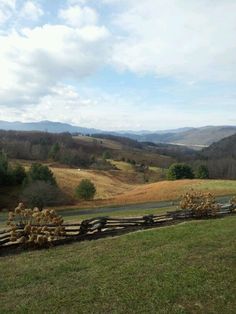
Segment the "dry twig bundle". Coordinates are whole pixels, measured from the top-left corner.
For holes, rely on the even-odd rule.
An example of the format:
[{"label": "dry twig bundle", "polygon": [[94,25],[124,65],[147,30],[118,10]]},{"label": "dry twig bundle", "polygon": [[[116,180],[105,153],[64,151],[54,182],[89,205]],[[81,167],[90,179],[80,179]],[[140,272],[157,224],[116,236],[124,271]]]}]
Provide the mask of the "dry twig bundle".
[{"label": "dry twig bundle", "polygon": [[55,211],[51,209],[45,209],[41,211],[38,208],[30,209],[25,208],[23,203],[20,203],[13,212],[9,212],[7,225],[8,224],[10,227],[11,236],[10,240],[11,242],[26,243],[33,243],[41,245],[45,244],[52,241],[65,234],[65,227],[62,226],[63,222],[63,218],[57,215]]},{"label": "dry twig bundle", "polygon": [[192,212],[194,216],[200,217],[207,216],[215,216],[220,210],[220,205],[216,203],[215,197],[213,194],[194,191],[191,191],[182,196],[182,198],[180,204],[181,209],[183,209],[188,210]]}]

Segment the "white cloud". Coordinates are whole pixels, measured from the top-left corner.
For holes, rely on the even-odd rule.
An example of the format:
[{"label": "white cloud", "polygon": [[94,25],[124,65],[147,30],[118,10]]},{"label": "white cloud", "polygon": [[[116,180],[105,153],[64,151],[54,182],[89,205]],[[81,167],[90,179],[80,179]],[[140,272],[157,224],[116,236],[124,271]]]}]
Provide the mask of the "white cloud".
[{"label": "white cloud", "polygon": [[14,11],[16,5],[16,1],[14,0],[1,0],[0,3],[0,25],[3,24],[8,21],[11,17]]},{"label": "white cloud", "polygon": [[[232,82],[236,79],[236,21],[235,17],[236,2],[232,0],[187,0],[147,0],[143,1],[131,0],[68,0],[63,10],[58,6],[58,14],[50,20],[50,9],[47,10],[48,24],[36,27],[29,26],[38,21],[43,12],[37,1],[28,1],[0,0],[0,24],[7,22],[0,33],[0,119],[17,120],[59,120],[85,126],[92,126],[103,129],[157,129],[190,125],[223,123],[227,124],[228,115],[227,110],[233,114],[235,106],[235,97],[229,94],[230,88],[217,93],[217,87],[210,86],[212,95],[205,89],[197,91],[199,80],[228,80]],[[153,86],[149,89],[144,75],[141,89],[135,85],[136,80],[129,80],[129,76],[116,76],[112,71],[101,80],[102,90],[92,88],[85,91],[81,88],[88,83],[79,83],[86,77],[92,75],[101,67],[107,64],[139,74],[153,74],[149,78],[154,82],[153,76],[176,78],[184,79],[189,89],[185,87],[188,94],[185,98],[185,89],[181,92],[181,84],[165,85],[164,80],[156,80],[157,89],[163,88],[158,83],[166,86],[165,92],[153,92]],[[94,85],[97,77],[88,84]],[[125,86],[119,81],[124,78]],[[95,8],[101,11],[99,16]],[[22,25],[29,27],[22,30]],[[78,87],[73,87],[67,84],[73,84]]]},{"label": "white cloud", "polygon": [[236,79],[236,20],[235,16],[236,8],[236,2],[231,0],[218,1],[202,0],[198,1],[192,0],[187,1],[179,0],[154,0],[138,1],[130,0],[122,1],[105,1],[109,3],[123,4],[123,10],[115,17],[113,16],[117,28],[118,40],[115,45],[114,50],[113,61],[119,68],[123,68],[138,73],[153,73],[158,76],[165,76],[195,79],[227,80]]},{"label": "white cloud", "polygon": [[[135,130],[148,129],[153,131],[163,129],[190,126],[214,125],[233,124],[224,109],[220,105],[223,99],[200,99],[192,104],[192,109],[188,111],[179,109],[179,108],[167,102],[163,102],[146,110],[137,106],[137,99],[128,97],[127,95],[123,96],[119,93],[115,94],[107,93],[98,89],[81,89],[79,93],[74,87],[63,84],[58,84],[52,87],[48,94],[44,96],[35,104],[29,104],[23,107],[2,107],[2,111],[0,111],[0,119],[12,121],[18,120],[23,121],[38,121],[43,120],[60,121],[86,127],[94,127],[106,130],[126,130],[130,129]],[[213,101],[216,105],[210,115],[205,104]]]},{"label": "white cloud", "polygon": [[71,26],[74,27],[81,27],[89,25],[96,25],[98,21],[98,16],[96,11],[91,8],[86,6],[82,7],[78,5],[72,5],[65,9],[61,10],[60,9],[59,16],[66,24]]},{"label": "white cloud", "polygon": [[106,62],[109,49],[107,41],[110,34],[105,27],[93,26],[89,26],[78,29],[74,29],[70,27],[61,25],[46,25],[30,29],[25,29],[20,32],[14,31],[8,35],[0,36],[0,66],[1,70],[0,83],[0,105],[8,104],[14,106],[26,103],[33,103],[41,97],[49,93],[50,88],[60,82],[67,79],[80,79],[93,73]]},{"label": "white cloud", "polygon": [[21,18],[27,19],[29,20],[36,21],[43,15],[43,11],[39,5],[38,3],[34,3],[33,1],[26,1],[21,9],[20,14]]}]

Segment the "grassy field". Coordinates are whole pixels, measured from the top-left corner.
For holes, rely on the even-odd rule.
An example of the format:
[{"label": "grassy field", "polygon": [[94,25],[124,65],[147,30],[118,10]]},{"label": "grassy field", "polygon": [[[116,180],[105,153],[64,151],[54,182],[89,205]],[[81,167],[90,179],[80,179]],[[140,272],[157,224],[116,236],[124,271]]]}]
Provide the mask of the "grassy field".
[{"label": "grassy field", "polygon": [[236,194],[236,181],[224,180],[190,180],[168,181],[163,181],[152,183],[141,184],[142,178],[143,173],[136,173],[131,170],[131,168],[128,169],[127,163],[118,162],[118,167],[126,169],[114,171],[101,171],[85,170],[79,171],[76,169],[56,168],[52,168],[60,187],[70,195],[73,196],[75,187],[76,187],[82,178],[87,178],[94,182],[97,189],[97,193],[94,201],[87,204],[82,202],[76,205],[82,207],[87,206],[92,207],[113,204],[142,203],[140,202],[161,201],[178,199],[182,194],[191,189],[213,192],[218,196]]},{"label": "grassy field", "polygon": [[[49,165],[54,174],[60,188],[70,197],[71,201],[69,206],[74,203],[74,207],[91,207],[113,205],[151,202],[157,201],[174,200],[178,198],[187,191],[192,189],[213,192],[216,196],[227,195],[236,195],[236,181],[230,180],[190,180],[168,181],[160,181],[152,183],[144,183],[144,174],[139,172],[135,172],[133,168],[130,164],[123,162],[114,162],[120,170],[100,171],[102,170],[82,170],[59,167],[59,165]],[[97,192],[94,201],[87,202],[78,202],[75,198],[75,188],[80,182],[84,178],[90,179],[96,186]],[[157,174],[161,172],[161,168],[154,167],[150,167],[150,171]],[[3,198],[8,195],[8,191],[1,193]],[[29,167],[29,163],[22,163],[27,168]],[[11,199],[15,199],[16,197],[13,192]]]},{"label": "grassy field", "polygon": [[110,159],[108,161],[118,169],[122,171],[133,172],[135,171],[133,166],[129,163],[122,161],[118,161]]},{"label": "grassy field", "polygon": [[[148,184],[139,185],[133,186],[130,190],[126,189],[126,191],[109,199],[109,203],[112,204],[142,203],[153,201],[157,201],[174,200],[180,198],[183,194],[192,189],[210,192],[214,193],[216,196],[229,195],[236,195],[236,181],[218,180],[180,180],[178,181],[164,181]],[[106,204],[107,202],[105,199],[102,203]]]},{"label": "grassy field", "polygon": [[104,171],[84,170],[70,169],[56,168],[52,168],[53,172],[54,173],[59,186],[61,189],[72,197],[74,196],[76,185],[77,187],[82,179],[90,179],[96,186],[97,191],[96,194],[95,199],[100,199],[104,198],[104,199],[112,197],[117,194],[119,194],[130,188],[130,184],[129,184],[121,179],[123,178],[119,176],[119,172],[117,175],[113,172]]},{"label": "grassy field", "polygon": [[79,135],[78,136],[74,136],[73,138],[79,141],[91,144],[100,146],[108,149],[121,150],[122,148],[122,144],[117,141],[112,140],[108,139],[104,139],[87,136],[83,136]]},{"label": "grassy field", "polygon": [[133,313],[235,313],[235,306],[236,256],[234,243],[236,223],[236,216],[222,219],[184,223],[176,226],[137,232],[117,237],[88,242],[78,243],[40,251],[26,252],[13,256],[0,257],[0,303],[1,313]]}]

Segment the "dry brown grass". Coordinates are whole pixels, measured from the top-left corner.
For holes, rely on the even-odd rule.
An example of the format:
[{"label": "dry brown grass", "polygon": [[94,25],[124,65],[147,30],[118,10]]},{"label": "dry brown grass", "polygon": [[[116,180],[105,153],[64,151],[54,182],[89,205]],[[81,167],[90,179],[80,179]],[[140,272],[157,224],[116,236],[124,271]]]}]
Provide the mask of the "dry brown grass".
[{"label": "dry brown grass", "polygon": [[81,142],[90,143],[94,145],[100,146],[105,148],[118,150],[122,149],[122,144],[117,141],[115,141],[108,139],[95,138],[95,137],[84,136],[78,135],[73,138]]},{"label": "dry brown grass", "polygon": [[140,178],[135,173],[122,171],[99,171],[68,169],[52,168],[60,187],[67,193],[72,196],[74,195],[74,189],[82,179],[86,178],[91,180],[96,185],[97,193],[94,201],[80,203],[75,206],[87,207],[87,206],[91,207],[109,205],[113,205],[139,203],[158,201],[175,200],[180,198],[185,193],[193,189],[215,193],[216,196],[224,195],[235,194],[236,190],[236,181],[218,180],[190,180],[168,181],[164,181],[148,184],[141,184],[139,181]]},{"label": "dry brown grass", "polygon": [[[174,200],[180,198],[180,196],[192,189],[207,192],[213,193],[217,196],[233,194],[231,195],[236,195],[236,181],[224,180],[192,180],[164,181],[147,184],[143,184],[143,174],[125,170],[98,171],[94,170],[83,170],[79,171],[76,169],[64,168],[60,165],[51,164],[51,168],[54,173],[59,186],[67,194],[75,201],[74,196],[75,187],[79,184],[82,179],[90,179],[96,186],[97,192],[94,201],[80,203],[76,203],[76,207],[92,207],[108,205],[113,205],[137,203],[142,203],[156,201]],[[30,162],[21,162],[27,169],[30,165]]]},{"label": "dry brown grass", "polygon": [[125,203],[133,203],[172,200],[180,198],[181,195],[191,190],[192,189],[196,189],[202,191],[214,192],[218,196],[223,195],[234,194],[236,191],[236,181],[218,180],[180,180],[178,181],[165,181],[142,185],[136,186],[122,194],[123,195],[115,196],[111,201],[114,203],[124,204]]},{"label": "dry brown grass", "polygon": [[95,199],[104,199],[111,198],[118,194],[124,193],[127,189],[130,190],[132,186],[132,183],[128,183],[129,178],[124,179],[123,175],[118,171],[110,171],[112,172],[105,171],[83,170],[78,171],[77,169],[69,169],[51,168],[55,176],[59,186],[63,191],[73,197],[75,189],[78,185],[82,179],[89,179],[95,184],[97,192],[96,193]]}]

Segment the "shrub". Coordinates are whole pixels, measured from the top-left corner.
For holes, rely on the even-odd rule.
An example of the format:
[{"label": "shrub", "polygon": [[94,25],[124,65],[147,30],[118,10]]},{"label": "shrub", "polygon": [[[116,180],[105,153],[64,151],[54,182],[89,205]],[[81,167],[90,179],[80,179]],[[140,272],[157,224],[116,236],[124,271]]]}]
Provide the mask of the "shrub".
[{"label": "shrub", "polygon": [[21,197],[21,198],[29,207],[34,208],[32,207],[37,207],[41,210],[46,206],[50,206],[59,205],[65,202],[62,193],[57,186],[51,184],[51,183],[43,181],[35,181],[30,183],[29,183],[23,191]]},{"label": "shrub", "polygon": [[191,192],[186,193],[182,198],[180,204],[181,209],[189,210],[190,211],[195,215],[198,217],[206,216],[211,215],[215,215],[219,212],[220,208],[220,205],[216,202],[215,197],[211,193],[207,193],[191,191]]},{"label": "shrub", "polygon": [[88,179],[83,179],[77,187],[75,191],[76,196],[80,199],[89,200],[93,199],[96,192],[96,188],[94,184]]},{"label": "shrub", "polygon": [[56,180],[54,176],[52,171],[50,170],[48,166],[40,164],[41,163],[35,163],[33,164],[32,164],[27,176],[26,183],[30,183],[36,181],[44,181],[51,184],[52,185],[56,185]]},{"label": "shrub", "polygon": [[196,178],[203,179],[208,179],[209,177],[209,173],[208,168],[204,165],[200,165],[197,169],[196,174]]},{"label": "shrub", "polygon": [[[65,235],[65,229],[62,225],[63,223],[63,219],[60,215],[59,217],[54,210],[44,209],[46,210],[41,211],[37,208],[31,209],[26,209],[22,202],[15,208],[14,212],[9,212],[7,224],[10,226],[10,237],[11,242],[16,242],[24,244],[27,243],[33,243],[41,245],[45,244],[54,240],[61,236]],[[19,224],[24,226],[21,232],[17,230]],[[52,223],[53,227],[47,227],[47,225]]]},{"label": "shrub", "polygon": [[192,169],[189,165],[182,163],[175,163],[170,166],[167,173],[167,178],[170,180],[188,179],[193,179],[194,177],[194,175]]},{"label": "shrub", "polygon": [[25,178],[26,176],[25,169],[19,164],[17,164],[13,169],[9,164],[8,159],[6,154],[4,152],[0,152],[0,185],[9,185],[21,184]]},{"label": "shrub", "polygon": [[231,207],[232,212],[235,208],[236,210],[236,196],[234,196],[230,201]]},{"label": "shrub", "polygon": [[17,165],[12,169],[12,173],[14,180],[16,184],[22,184],[24,180],[26,177],[26,173],[24,167],[19,164],[15,164]]},{"label": "shrub", "polygon": [[103,154],[102,158],[104,159],[102,160],[106,160],[111,158],[111,155],[109,151],[105,151]]}]

